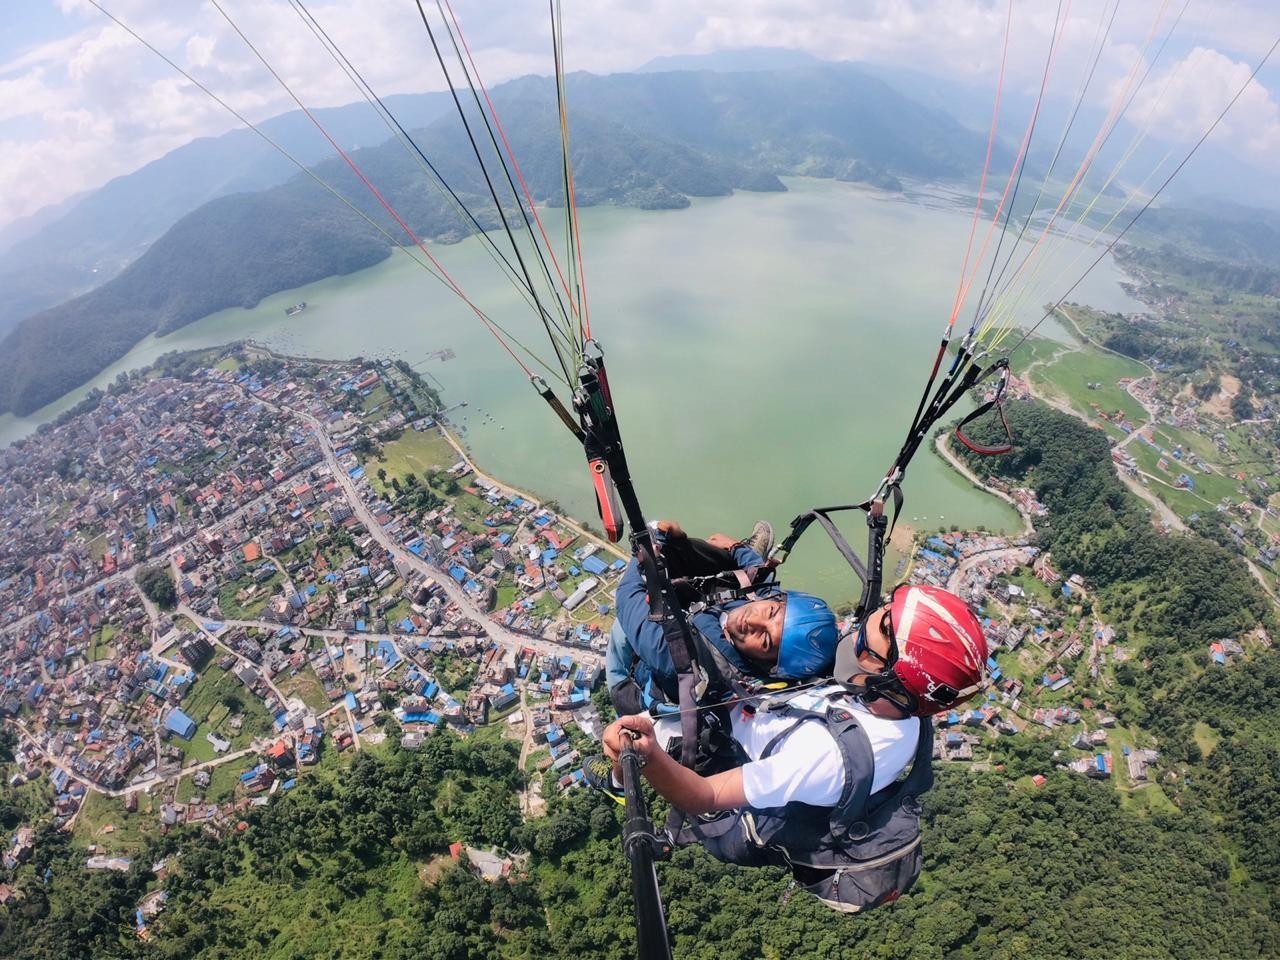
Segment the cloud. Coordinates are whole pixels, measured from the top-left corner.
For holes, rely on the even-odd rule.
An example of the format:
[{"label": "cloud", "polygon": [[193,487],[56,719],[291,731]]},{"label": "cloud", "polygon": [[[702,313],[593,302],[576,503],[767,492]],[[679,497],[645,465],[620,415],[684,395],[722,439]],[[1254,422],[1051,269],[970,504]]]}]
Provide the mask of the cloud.
[{"label": "cloud", "polygon": [[[123,174],[200,135],[217,135],[237,122],[100,14],[87,0],[57,0],[66,35],[15,50],[0,68],[0,223]],[[903,66],[980,85],[995,85],[1008,0],[649,0],[596,0],[565,11],[565,40],[569,69],[603,73],[633,69],[655,57],[751,46],[787,46],[824,58]],[[1179,27],[1164,69],[1153,73],[1130,112],[1152,111],[1162,129],[1188,129],[1224,103],[1241,81],[1240,71],[1266,48],[1261,38],[1280,31],[1280,12],[1270,0],[1220,0],[1210,12],[1192,4]],[[160,0],[101,0],[106,7],[254,121],[295,108],[293,102],[209,0],[178,5]],[[406,0],[313,0],[307,7],[381,95],[443,88],[416,6]],[[360,96],[287,0],[218,0],[308,106],[330,106],[355,101]],[[546,5],[532,0],[452,0],[486,84],[552,68]],[[1058,5],[1034,0],[1015,0],[1006,86],[1032,96],[1039,82]],[[1158,9],[1166,10],[1157,36],[1162,36],[1182,2],[1121,4],[1093,90],[1116,90],[1145,42]],[[1050,89],[1069,98],[1114,0],[1073,0]],[[1275,99],[1260,85],[1244,96],[1219,136],[1260,161],[1278,138]],[[1149,93],[1173,75],[1163,100]],[[20,36],[23,13],[5,29]]]},{"label": "cloud", "polygon": [[1162,74],[1152,79],[1134,100],[1130,113],[1139,123],[1148,124],[1167,138],[1192,141],[1201,137],[1241,88],[1245,88],[1213,136],[1218,143],[1231,142],[1241,147],[1257,160],[1266,160],[1280,142],[1280,104],[1262,85],[1249,79],[1253,66],[1212,49],[1197,47]]}]

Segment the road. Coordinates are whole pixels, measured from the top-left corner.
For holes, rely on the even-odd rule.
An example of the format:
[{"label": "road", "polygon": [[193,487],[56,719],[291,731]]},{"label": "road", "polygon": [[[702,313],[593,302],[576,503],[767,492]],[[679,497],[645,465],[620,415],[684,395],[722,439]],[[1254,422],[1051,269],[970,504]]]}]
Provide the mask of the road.
[{"label": "road", "polygon": [[[241,664],[249,666],[258,673],[282,705],[286,705],[289,700],[275,684],[265,670],[223,642],[216,633],[207,629],[204,623],[205,618],[189,607],[181,603],[177,608],[177,612],[191,620],[199,631],[213,644],[235,657]],[[274,632],[279,629],[280,624],[269,624],[268,628]]]},{"label": "road", "polygon": [[935,444],[937,451],[952,467],[977,486],[986,492],[1009,503],[1018,512],[1023,524],[1023,533],[1028,535],[1034,532],[1032,520],[1029,514],[1025,513],[1021,507],[1013,497],[1003,491],[984,484],[952,450],[949,445],[949,434],[943,433],[938,435]]},{"label": "road", "polygon": [[[109,789],[94,783],[62,760],[53,756],[39,743],[20,720],[11,718],[10,722],[27,742],[51,764],[76,780],[84,783],[95,791],[110,797],[122,797],[131,793],[148,790],[153,786],[171,779],[171,777],[155,775],[129,784],[125,788]],[[256,743],[249,747],[194,765],[182,768],[181,776],[191,774],[200,770],[214,767],[259,752],[259,747]]]},{"label": "road", "polygon": [[360,496],[355,483],[340,465],[323,425],[311,415],[295,411],[294,415],[309,425],[335,478],[339,483],[355,515],[378,543],[395,557],[400,558],[424,576],[431,578],[439,584],[451,601],[471,619],[485,626],[489,637],[509,651],[518,650],[523,647],[531,647],[541,653],[553,653],[558,656],[571,655],[576,659],[582,657],[583,649],[540,638],[536,639],[518,634],[491,620],[453,579],[403,547],[382,528]]}]

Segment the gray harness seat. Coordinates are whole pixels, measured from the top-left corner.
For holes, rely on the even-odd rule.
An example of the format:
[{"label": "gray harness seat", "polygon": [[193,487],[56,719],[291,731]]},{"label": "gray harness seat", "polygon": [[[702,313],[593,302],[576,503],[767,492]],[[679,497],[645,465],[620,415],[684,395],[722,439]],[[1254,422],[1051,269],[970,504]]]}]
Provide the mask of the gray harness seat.
[{"label": "gray harness seat", "polygon": [[673,836],[678,844],[698,843],[719,860],[746,866],[782,866],[790,869],[796,882],[831,908],[844,912],[858,912],[891,902],[910,888],[922,869],[919,797],[932,786],[932,723],[926,718],[921,719],[918,745],[908,774],[872,796],[870,792],[874,777],[874,757],[869,739],[859,722],[858,714],[828,699],[814,709],[798,706],[788,697],[768,708],[795,720],[766,746],[760,759],[770,756],[793,729],[803,722],[825,722],[843,759],[844,785],[835,807],[822,807],[796,802],[773,808],[732,810],[710,820],[692,819]]}]

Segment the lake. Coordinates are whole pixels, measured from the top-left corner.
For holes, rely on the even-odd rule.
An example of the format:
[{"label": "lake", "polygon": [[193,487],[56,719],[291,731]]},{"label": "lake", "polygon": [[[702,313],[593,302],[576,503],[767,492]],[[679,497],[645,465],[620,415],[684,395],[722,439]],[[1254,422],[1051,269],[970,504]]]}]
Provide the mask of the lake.
[{"label": "lake", "polygon": [[[811,506],[861,501],[873,491],[902,440],[929,369],[955,291],[969,225],[967,213],[947,203],[917,203],[831,180],[787,179],[788,192],[698,200],[687,210],[650,212],[605,207],[581,211],[592,331],[604,347],[631,469],[647,516],[678,518],[689,532],[745,535],[756,518],[769,519],[782,536],[792,516]],[[253,309],[221,311],[162,339],[147,338],[97,380],[27,418],[0,417],[0,442],[11,443],[123,370],[145,366],[162,353],[250,338],[287,353],[325,357],[396,357],[417,365],[432,351],[451,347],[457,358],[418,365],[440,383],[446,403],[469,402],[451,415],[482,467],[499,478],[559,501],[573,517],[596,521],[591,488],[580,448],[470,311],[408,258],[398,255],[373,268],[271,296]],[[1010,507],[974,489],[929,451],[920,451],[907,479],[904,521],[921,530],[954,524],[1012,531],[1018,520]],[[475,239],[433,251],[473,300],[537,352],[551,356],[540,325]],[[840,599],[855,593],[842,562],[816,529],[805,537],[788,567],[791,582]],[[1029,324],[1094,259],[1077,243],[1050,251],[1044,292],[1026,298],[1018,317]],[[1107,259],[1071,296],[1107,311],[1141,310],[1119,287],[1120,275]],[[864,527],[847,526],[855,547],[865,543]],[[305,299],[307,311],[286,318],[284,308]],[[1040,332],[1064,336],[1047,322]]]}]

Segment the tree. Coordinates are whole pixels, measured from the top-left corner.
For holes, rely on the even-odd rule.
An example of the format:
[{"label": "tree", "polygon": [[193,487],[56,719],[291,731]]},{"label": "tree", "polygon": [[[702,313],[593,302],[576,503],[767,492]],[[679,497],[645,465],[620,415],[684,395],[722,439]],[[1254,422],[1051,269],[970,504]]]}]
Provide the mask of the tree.
[{"label": "tree", "polygon": [[172,575],[167,565],[148,566],[139,574],[138,581],[139,587],[148,598],[163,609],[170,610],[176,606],[177,600],[176,589]]}]

